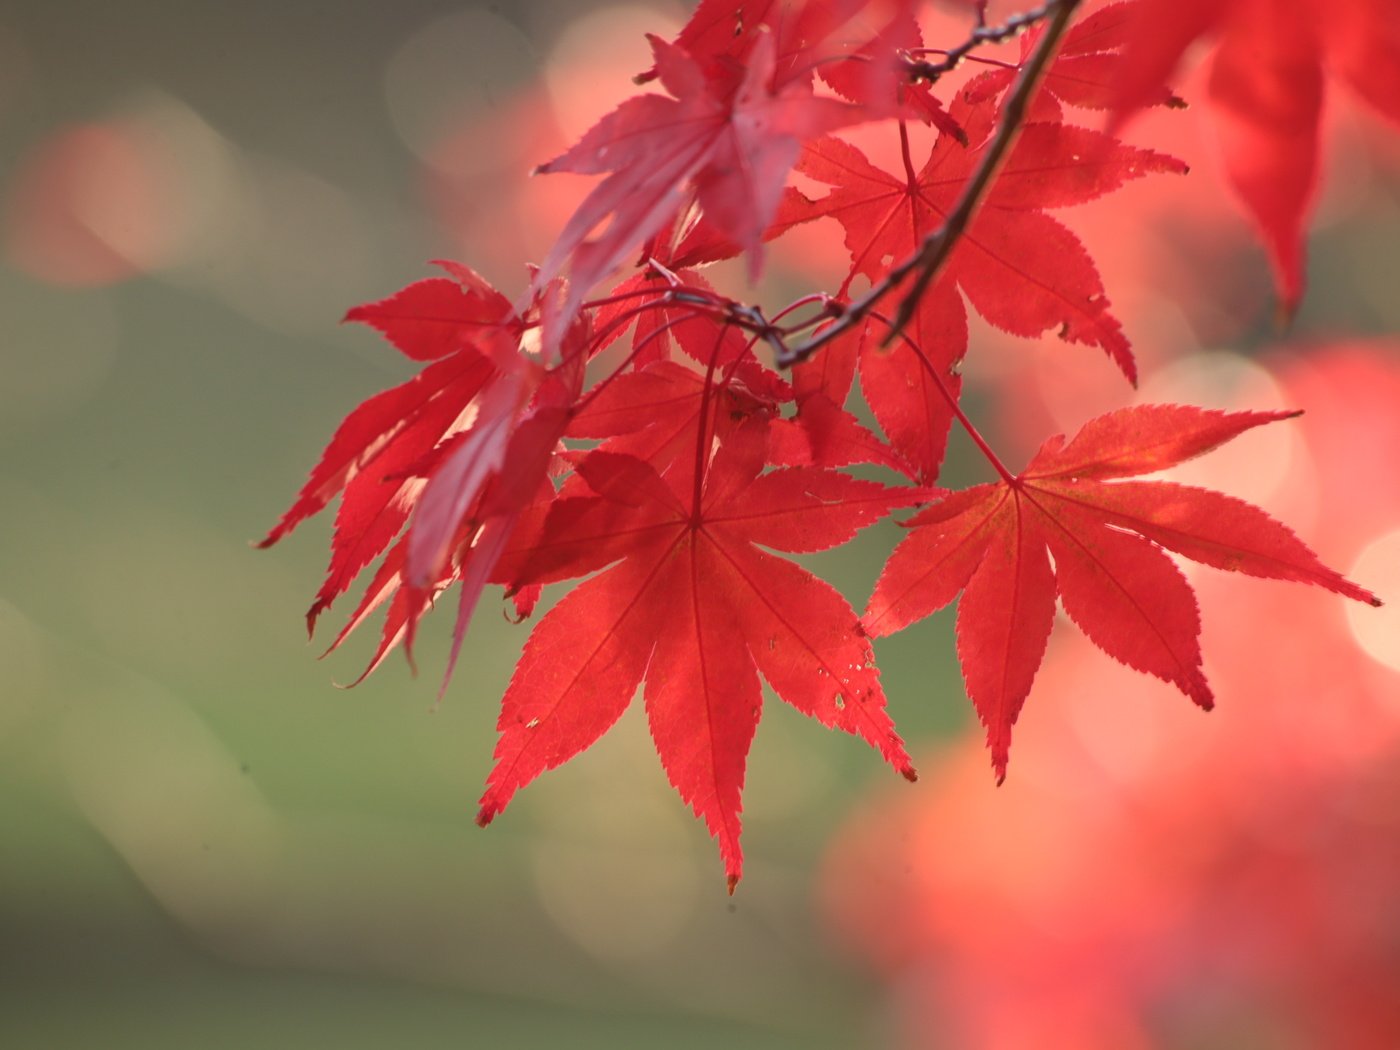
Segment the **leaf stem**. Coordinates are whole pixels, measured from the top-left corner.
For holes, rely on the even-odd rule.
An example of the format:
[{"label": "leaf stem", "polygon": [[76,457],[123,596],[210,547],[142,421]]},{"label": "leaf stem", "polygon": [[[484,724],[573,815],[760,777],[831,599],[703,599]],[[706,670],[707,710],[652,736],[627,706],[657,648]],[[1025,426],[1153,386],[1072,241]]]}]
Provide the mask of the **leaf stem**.
[{"label": "leaf stem", "polygon": [[712,396],[715,371],[724,336],[728,329],[727,322],[722,328],[711,352],[705,376],[700,410],[697,422],[696,457],[694,470],[691,527],[696,530],[701,524],[703,487],[707,455],[711,441],[707,437],[710,403]]},{"label": "leaf stem", "polygon": [[907,124],[902,118],[898,123],[901,152],[901,157],[905,171],[906,177],[911,193],[916,192],[919,184],[918,175],[913,162]]}]

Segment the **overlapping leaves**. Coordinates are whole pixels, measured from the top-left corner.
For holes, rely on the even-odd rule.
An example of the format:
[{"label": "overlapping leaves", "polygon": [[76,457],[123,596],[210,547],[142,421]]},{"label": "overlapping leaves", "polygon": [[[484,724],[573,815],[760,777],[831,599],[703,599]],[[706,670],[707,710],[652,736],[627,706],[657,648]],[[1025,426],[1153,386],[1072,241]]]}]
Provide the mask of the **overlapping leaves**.
[{"label": "overlapping leaves", "polygon": [[846,600],[829,585],[797,566],[759,548],[808,553],[846,542],[862,527],[922,497],[916,489],[890,488],[826,470],[798,467],[761,474],[767,439],[761,419],[733,429],[697,479],[694,466],[681,461],[663,476],[642,458],[601,450],[585,456],[577,469],[596,495],[560,499],[514,565],[502,565],[515,585],[569,579],[617,562],[577,588],[543,618],[529,641],[503,701],[496,758],[478,820],[488,824],[523,784],[591,745],[619,718],[641,681],[651,733],[670,781],[717,838],[731,889],[741,876],[740,803],[747,752],[761,712],[760,673],[782,699],[817,721],[860,736],[912,780],[912,765],[887,713],[870,644]]},{"label": "overlapping leaves", "polygon": [[[541,171],[601,175],[515,305],[464,266],[347,315],[376,329],[423,371],[351,412],[266,546],[341,496],[327,577],[308,616],[310,624],[378,559],[378,568],[333,648],[381,607],[386,613],[372,671],[448,588],[457,587],[458,617],[448,674],[484,588],[502,584],[524,619],[547,585],[591,574],[534,627],[501,706],[500,739],[478,819],[488,824],[526,783],[593,744],[640,693],[668,779],[717,840],[731,890],[742,873],[741,792],[766,682],[781,699],[823,724],[859,736],[910,779],[910,762],[887,711],[868,636],[893,633],[961,595],[958,646],[970,697],[987,726],[995,767],[1004,774],[1012,725],[1032,685],[1058,601],[1100,648],[1209,705],[1194,596],[1164,549],[1222,568],[1319,585],[1359,600],[1375,599],[1327,569],[1280,524],[1230,497],[1162,482],[1120,481],[1196,455],[1278,414],[1222,414],[1171,406],[1126,410],[1091,422],[1073,442],[1051,439],[1021,475],[949,495],[935,491],[952,420],[961,419],[959,364],[968,350],[968,304],[1006,332],[1100,347],[1131,380],[1136,365],[1093,262],[1073,234],[1047,211],[1090,202],[1147,173],[1183,171],[1174,159],[1065,122],[1062,106],[1106,106],[1132,32],[1134,4],[1110,5],[1071,30],[1024,127],[1011,125],[1001,95],[1019,83],[1010,71],[982,75],[950,98],[909,72],[929,53],[912,5],[898,0],[705,0],[675,42],[651,39],[660,92],[630,98]],[[807,296],[776,317],[717,293],[697,267],[745,252],[755,275],[761,244],[817,217],[840,224],[850,272],[836,294]],[[836,590],[780,554],[829,549],[890,513],[932,501],[891,556],[862,621]],[[895,341],[879,308],[847,314],[855,278],[879,290],[892,270],[955,225],[959,240]],[[882,120],[902,151],[904,173],[884,171],[836,130]],[[784,352],[815,329],[834,338],[785,381],[758,357],[765,345]],[[986,150],[1019,135],[992,183],[974,186]],[[857,372],[881,436],[846,408]],[[855,463],[887,468],[897,487],[840,473]],[[920,120],[938,133],[919,157],[906,123]],[[640,251],[644,258],[600,299],[587,297]],[[792,168],[827,191],[814,200],[787,183]],[[1022,61],[1048,55],[1032,32]],[[972,188],[979,204],[953,221]]]}]

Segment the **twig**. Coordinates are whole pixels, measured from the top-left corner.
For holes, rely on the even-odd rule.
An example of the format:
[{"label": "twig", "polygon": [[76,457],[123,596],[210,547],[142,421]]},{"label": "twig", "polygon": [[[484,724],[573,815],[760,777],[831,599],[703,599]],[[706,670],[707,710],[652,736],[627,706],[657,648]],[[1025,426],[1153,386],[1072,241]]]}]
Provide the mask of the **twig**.
[{"label": "twig", "polygon": [[961,238],[995,179],[1024,122],[1031,98],[1056,51],[1080,0],[1062,0],[1056,5],[1052,0],[1049,21],[1042,37],[1003,104],[1000,122],[977,167],[941,228],[925,240],[920,251],[919,271],[911,288],[904,294],[894,320],[894,326],[881,343],[886,346],[908,323],[925,291],[946,264],[957,241]]},{"label": "twig", "polygon": [[977,8],[978,24],[966,41],[945,53],[945,57],[937,62],[911,61],[906,68],[911,77],[931,83],[957,68],[970,52],[986,44],[1002,43],[1014,37],[1039,22],[1053,17],[1056,8],[1064,6],[1054,0],[1050,0],[1037,9],[1012,16],[1003,24],[988,27],[985,22],[985,3],[980,3]]}]

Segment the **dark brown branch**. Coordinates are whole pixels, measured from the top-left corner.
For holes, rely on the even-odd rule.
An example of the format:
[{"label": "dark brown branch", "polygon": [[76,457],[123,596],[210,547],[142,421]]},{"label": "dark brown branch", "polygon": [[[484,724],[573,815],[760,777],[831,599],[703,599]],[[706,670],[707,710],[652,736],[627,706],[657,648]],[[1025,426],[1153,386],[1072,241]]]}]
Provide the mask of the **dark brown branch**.
[{"label": "dark brown branch", "polygon": [[1060,0],[1050,13],[1046,29],[1003,106],[997,131],[984,152],[980,162],[941,228],[923,242],[919,255],[918,275],[900,303],[891,331],[881,343],[886,346],[907,324],[926,290],[946,264],[957,241],[961,238],[995,179],[1025,120],[1031,98],[1054,55],[1080,0]]},{"label": "dark brown branch", "polygon": [[1081,0],[1048,0],[1043,9],[1016,17],[1020,19],[1047,19],[1046,29],[1005,100],[995,133],[989,141],[981,159],[941,226],[926,236],[916,251],[894,268],[862,297],[836,312],[839,303],[828,306],[837,320],[779,356],[778,364],[786,367],[802,362],[826,344],[861,322],[881,300],[913,273],[918,275],[901,300],[894,321],[882,344],[887,345],[903,330],[927,288],[941,271],[991,187],[1025,120],[1031,98],[1066,30]]}]

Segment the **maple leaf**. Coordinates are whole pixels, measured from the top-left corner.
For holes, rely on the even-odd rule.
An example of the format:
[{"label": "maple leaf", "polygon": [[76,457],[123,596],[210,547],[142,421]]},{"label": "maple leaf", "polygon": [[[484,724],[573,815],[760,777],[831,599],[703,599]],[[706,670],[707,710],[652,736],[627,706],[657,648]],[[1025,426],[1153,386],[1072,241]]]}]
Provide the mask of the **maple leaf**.
[{"label": "maple leaf", "polygon": [[[975,78],[944,112],[936,65],[909,0],[704,0],[674,44],[650,37],[661,93],[631,97],[541,170],[602,176],[561,232],[517,308],[464,266],[349,312],[426,368],[411,381],[370,399],[348,416],[266,546],[342,495],[329,569],[309,621],[382,557],[336,645],[381,608],[385,619],[367,674],[398,644],[410,651],[418,621],[448,587],[460,588],[447,677],[485,585],[503,584],[523,620],[548,584],[591,574],[535,626],[502,704],[500,734],[478,819],[487,824],[527,782],[594,743],[619,717],[639,688],[666,776],[717,840],[731,891],[742,873],[740,817],[747,756],[761,713],[762,681],[802,713],[861,737],[912,779],[908,757],[888,715],[868,636],[896,631],[964,593],[958,613],[960,659],[1000,777],[1005,773],[1011,730],[1042,659],[1057,600],[1099,648],[1210,706],[1194,594],[1164,549],[1233,571],[1309,582],[1371,602],[1262,511],[1220,494],[1168,483],[1122,480],[1196,455],[1283,413],[1227,415],[1171,406],[1130,409],[1091,421],[1072,442],[1051,438],[1021,475],[950,495],[916,516],[884,569],[863,622],[836,591],[779,554],[829,549],[896,508],[930,501],[955,415],[996,462],[957,404],[970,305],[1002,330],[1100,347],[1131,380],[1134,361],[1092,259],[1048,210],[1085,203],[1149,172],[1184,170],[1176,160],[1061,121],[1062,106],[1106,107],[1148,0],[1109,5],[1066,32],[1076,2],[1056,0],[999,28],[983,25],[947,55],[946,67],[1039,19],[1023,40],[1023,63]],[[836,294],[810,294],[772,315],[717,293],[693,268],[744,253],[756,278],[764,242],[824,215],[842,225],[851,270]],[[873,117],[898,121],[904,173],[885,172],[831,132]],[[920,486],[895,489],[833,471],[850,463],[879,463]],[[911,154],[906,120],[929,122],[940,132],[921,167]],[[856,376],[889,445],[846,410]],[[757,343],[792,361],[822,347],[785,381],[753,354]],[[590,290],[639,250],[638,268],[601,300],[586,302]],[[831,190],[814,202],[786,182],[793,167]],[[1235,25],[1187,0],[1183,24]],[[904,289],[896,341],[878,304]],[[1327,55],[1376,55],[1371,43],[1347,37]],[[1367,74],[1366,89],[1393,100],[1393,74]],[[1228,0],[1230,12],[1263,10],[1282,0]],[[608,373],[584,393],[588,364]],[[872,285],[864,299],[849,294],[857,277]]]},{"label": "maple leaf", "polygon": [[1317,184],[1320,124],[1325,72],[1341,79],[1382,116],[1400,125],[1400,20],[1392,0],[1142,0],[1116,84],[1114,103],[1118,120],[1149,101],[1171,75],[1185,50],[1197,39],[1213,32],[1217,37],[1208,90],[1229,177],[1264,238],[1285,312],[1294,312],[1305,288],[1303,228]]},{"label": "maple leaf", "polygon": [[[1066,33],[1055,59],[1046,71],[1041,88],[1034,97],[1030,120],[1035,121],[1059,121],[1062,117],[1061,104],[1091,110],[1110,110],[1117,100],[1120,84],[1128,72],[1123,50],[1133,38],[1141,0],[1126,0],[1099,9],[1076,24]],[[1021,36],[1020,64],[1015,67],[989,70],[967,88],[971,100],[981,101],[1012,86],[1022,66],[1031,57],[1045,29],[1038,25]],[[1179,107],[1185,105],[1162,84],[1144,95],[1143,104]]]},{"label": "maple leaf", "polygon": [[1162,469],[1203,453],[1253,427],[1298,415],[1287,412],[1224,413],[1169,404],[1123,409],[1089,421],[1067,445],[1062,434],[1047,440],[1020,476],[958,492],[905,522],[913,531],[891,554],[862,621],[873,636],[889,635],[945,606],[962,591],[957,620],[958,650],[968,693],[987,731],[993,765],[1000,781],[1005,776],[1011,731],[1043,657],[1058,597],[1069,616],[1099,648],[1126,665],[1172,683],[1204,709],[1214,701],[1201,667],[1200,622],[1193,591],[1162,547],[1214,567],[1256,576],[1310,583],[1375,606],[1380,600],[1326,567],[1291,531],[1254,506],[1215,492],[1162,481],[1109,481]]},{"label": "maple leaf", "polygon": [[802,140],[864,119],[861,107],[813,95],[810,86],[797,81],[775,85],[775,46],[769,33],[760,33],[746,64],[703,67],[682,48],[650,36],[658,77],[673,97],[651,94],[629,98],[586,133],[570,150],[536,169],[541,173],[566,171],[607,175],[575,211],[537,273],[536,287],[547,285],[568,264],[572,285],[562,316],[569,318],[587,290],[615,268],[631,250],[673,219],[686,201],[685,184],[717,231],[749,253],[751,277],[758,274],[762,236],[775,212]]},{"label": "maple leaf", "polygon": [[596,496],[560,499],[551,507],[545,529],[517,559],[521,582],[549,583],[612,566],[578,586],[546,615],[532,633],[503,700],[495,762],[477,819],[486,825],[502,810],[519,788],[588,747],[618,719],[641,681],[653,738],[669,780],[718,841],[731,892],[741,875],[740,814],[746,757],[761,712],[760,673],[781,698],[811,718],[865,738],[894,767],[912,779],[910,760],[887,714],[870,644],[849,605],[833,587],[757,545],[787,552],[813,552],[843,543],[890,511],[925,497],[918,489],[893,489],[830,471],[798,467],[761,473],[767,439],[761,419],[733,430],[706,466],[681,460],[664,476],[642,460],[622,453],[595,450],[577,468]]},{"label": "maple leaf", "polygon": [[514,311],[509,301],[471,268],[451,260],[436,260],[434,264],[449,274],[449,278],[431,278],[410,284],[387,298],[350,309],[343,320],[365,324],[378,330],[390,343],[413,361],[432,361],[467,348],[494,358],[502,346],[514,346],[519,337],[519,324],[512,324]]},{"label": "maple leaf", "polygon": [[909,115],[959,139],[963,138],[962,129],[945,110],[941,101],[934,95],[932,83],[911,81],[908,69],[911,54],[924,52],[924,35],[911,5],[901,4],[885,14],[887,19],[880,30],[861,46],[853,50],[848,61],[824,64],[820,70],[822,79],[843,97],[859,102],[884,115]]},{"label": "maple leaf", "polygon": [[[880,48],[881,37],[908,32],[907,24],[913,20],[911,0],[702,0],[674,42],[709,68],[732,67],[748,63],[759,38],[770,34],[774,41],[777,82],[809,78],[822,59],[841,54],[869,55],[872,48]],[[870,88],[884,87],[889,78],[878,75],[869,81]],[[656,68],[636,78],[640,83],[657,77]],[[846,96],[869,102],[866,91]]]},{"label": "maple leaf", "polygon": [[[1151,172],[1184,172],[1179,160],[1124,145],[1101,133],[1060,123],[1027,124],[979,213],[954,250],[941,284],[958,286],[987,321],[1013,334],[1032,337],[1054,329],[1067,341],[1101,347],[1131,381],[1137,376],[1131,353],[1118,321],[1111,316],[1100,277],[1079,239],[1043,210],[1087,202]],[[950,111],[967,133],[971,148],[941,134],[925,164],[917,172],[906,148],[906,172],[896,175],[874,166],[858,148],[829,137],[806,146],[797,169],[834,189],[825,197],[807,205],[807,217],[833,216],[843,227],[854,273],[876,282],[892,264],[909,256],[926,235],[942,225],[993,133],[995,113],[989,104],[973,105],[964,93]],[[925,331],[910,334],[914,342],[950,365],[965,350],[965,318],[957,295],[934,296],[931,292],[919,306]]]},{"label": "maple leaf", "polygon": [[326,578],[307,616],[309,628],[360,572],[384,552],[406,522],[422,482],[410,473],[445,439],[462,429],[465,410],[496,374],[492,358],[519,339],[519,329],[509,302],[466,266],[440,262],[452,277],[418,281],[385,299],[351,309],[345,319],[373,326],[408,359],[432,362],[410,381],[367,399],[342,421],[292,506],[257,546],[270,547],[343,492],[332,542],[332,555]]},{"label": "maple leaf", "polygon": [[447,685],[479,595],[524,508],[539,498],[557,444],[567,426],[581,374],[587,324],[573,326],[564,340],[567,360],[550,372],[519,350],[523,327],[509,301],[472,270],[454,262],[437,263],[452,276],[418,281],[385,299],[351,309],[345,319],[373,326],[409,359],[432,362],[408,382],[374,396],[353,411],[338,428],[294,504],[258,546],[270,546],[342,493],[327,576],[307,614],[308,628],[374,559],[385,556],[358,606],[326,652],[332,651],[379,606],[390,603],[378,647],[360,681],[402,640],[410,650],[417,623],[440,591],[454,583],[461,583],[457,624],[443,685]]},{"label": "maple leaf", "polygon": [[[478,398],[473,423],[441,449],[417,500],[406,538],[403,578],[418,596],[421,610],[438,580],[460,580],[458,609],[452,644],[439,696],[446,692],[479,597],[527,508],[554,495],[548,477],[562,438],[574,414],[591,337],[589,321],[586,316],[571,323],[558,348],[562,361],[547,371],[536,360],[518,353],[502,358],[500,372]],[[404,646],[411,647],[418,615],[409,617]]]}]

